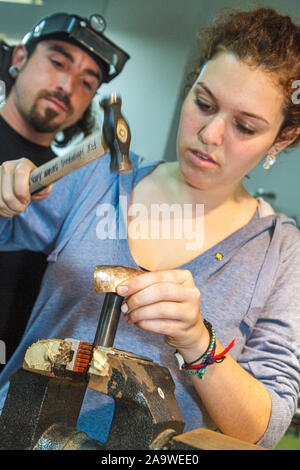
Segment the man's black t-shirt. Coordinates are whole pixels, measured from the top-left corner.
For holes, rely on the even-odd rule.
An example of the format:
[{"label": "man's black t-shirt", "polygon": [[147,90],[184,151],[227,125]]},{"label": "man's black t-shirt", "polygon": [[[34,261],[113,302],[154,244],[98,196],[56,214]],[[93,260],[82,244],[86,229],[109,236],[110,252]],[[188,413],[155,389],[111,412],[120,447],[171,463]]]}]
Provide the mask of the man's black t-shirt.
[{"label": "man's black t-shirt", "polygon": [[[6,362],[13,353],[20,341],[29,316],[38,293],[42,277],[46,267],[46,256],[42,253],[26,251],[20,251],[18,252],[0,252],[0,340],[5,341],[6,351]],[[12,129],[0,115],[0,164],[9,160],[15,160],[25,157],[38,166],[55,157],[54,153],[50,147],[41,146],[31,142],[24,138]],[[4,366],[0,365],[0,373]]]}]

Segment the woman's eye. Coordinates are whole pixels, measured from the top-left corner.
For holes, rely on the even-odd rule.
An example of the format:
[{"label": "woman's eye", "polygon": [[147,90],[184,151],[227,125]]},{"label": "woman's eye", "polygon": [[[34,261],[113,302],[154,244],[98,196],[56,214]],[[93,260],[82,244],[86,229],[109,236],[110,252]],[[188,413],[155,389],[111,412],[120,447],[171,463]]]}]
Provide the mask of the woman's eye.
[{"label": "woman's eye", "polygon": [[252,135],[255,134],[255,130],[249,128],[244,126],[239,123],[236,123],[236,125],[239,131],[240,132],[244,134]]}]

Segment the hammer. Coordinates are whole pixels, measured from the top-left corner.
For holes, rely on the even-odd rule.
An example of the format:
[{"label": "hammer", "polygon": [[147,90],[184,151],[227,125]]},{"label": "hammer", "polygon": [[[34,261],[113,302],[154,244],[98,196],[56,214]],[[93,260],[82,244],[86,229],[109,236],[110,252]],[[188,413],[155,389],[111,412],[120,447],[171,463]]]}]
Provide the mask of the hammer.
[{"label": "hammer", "polygon": [[128,125],[121,113],[121,98],[114,93],[112,93],[109,98],[104,98],[100,104],[104,111],[103,133],[102,137],[98,132],[92,134],[65,154],[54,158],[35,169],[30,176],[30,191],[31,195],[36,194],[50,184],[81,167],[101,157],[109,150],[111,158],[110,170],[113,172],[126,173],[131,171],[132,167],[129,157],[129,149],[131,137],[130,130]]}]

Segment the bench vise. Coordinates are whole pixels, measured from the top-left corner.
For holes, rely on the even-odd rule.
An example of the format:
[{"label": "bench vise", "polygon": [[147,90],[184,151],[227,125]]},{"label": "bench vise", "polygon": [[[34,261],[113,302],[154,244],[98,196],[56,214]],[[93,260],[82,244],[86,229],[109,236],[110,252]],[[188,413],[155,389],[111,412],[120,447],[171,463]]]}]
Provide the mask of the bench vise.
[{"label": "bench vise", "polygon": [[[120,309],[123,298],[116,294],[117,285],[132,276],[140,274],[141,270],[119,266],[96,266],[94,274],[94,292],[106,292],[95,338],[93,344],[73,339],[57,339],[41,340],[29,347],[25,355],[23,367],[10,377],[10,386],[0,419],[0,449],[79,449],[86,448],[123,450],[161,448],[168,446],[171,437],[182,432],[184,428],[184,421],[174,394],[175,385],[168,370],[148,358],[113,348],[113,343],[120,316]],[[106,444],[90,439],[85,433],[75,428],[87,388],[109,395],[115,399],[115,410]]]},{"label": "bench vise", "polygon": [[[174,384],[168,370],[146,358],[111,348],[96,347],[92,352],[90,364],[86,370],[85,358],[90,356],[92,344],[70,339],[66,340],[41,340],[30,347],[26,353],[23,367],[10,378],[10,387],[0,420],[0,448],[5,449],[98,449],[117,450],[148,449],[167,445],[171,437],[182,432],[184,427],[184,422],[174,395]],[[87,387],[113,397],[115,401],[115,410],[107,442],[103,444],[91,439],[84,433],[75,428]],[[77,364],[82,360],[82,366]]]},{"label": "bench vise", "polygon": [[[260,448],[208,430],[202,429],[183,434],[185,423],[174,394],[175,385],[168,369],[159,365],[148,358],[113,348],[114,339],[120,315],[120,308],[124,298],[116,295],[116,286],[127,278],[142,273],[138,269],[116,266],[96,266],[94,274],[94,292],[106,292],[101,313],[93,344],[75,339],[46,339],[36,342],[27,349],[22,368],[10,377],[10,386],[0,418],[0,450],[140,450],[232,449],[258,449]],[[87,388],[113,397],[116,405],[108,437],[105,443],[92,439],[85,433],[76,427]]]}]

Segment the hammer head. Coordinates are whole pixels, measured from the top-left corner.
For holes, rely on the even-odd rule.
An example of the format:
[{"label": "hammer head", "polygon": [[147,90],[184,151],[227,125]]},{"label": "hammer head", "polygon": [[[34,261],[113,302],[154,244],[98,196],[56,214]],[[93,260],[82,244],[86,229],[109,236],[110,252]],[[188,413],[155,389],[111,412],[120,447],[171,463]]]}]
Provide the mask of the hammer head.
[{"label": "hammer head", "polygon": [[109,98],[104,98],[100,104],[104,111],[103,134],[104,140],[109,149],[111,157],[111,161],[110,170],[113,172],[118,172],[122,174],[132,171],[132,164],[129,158],[129,150],[131,138],[130,128],[124,117],[121,113],[121,108],[122,102],[121,98],[114,93],[112,93]]}]

